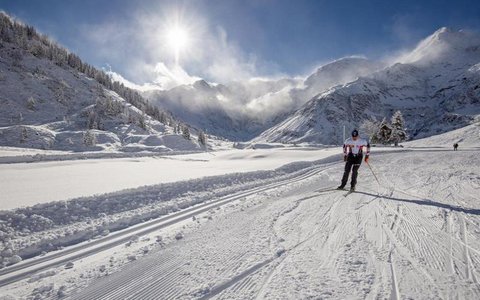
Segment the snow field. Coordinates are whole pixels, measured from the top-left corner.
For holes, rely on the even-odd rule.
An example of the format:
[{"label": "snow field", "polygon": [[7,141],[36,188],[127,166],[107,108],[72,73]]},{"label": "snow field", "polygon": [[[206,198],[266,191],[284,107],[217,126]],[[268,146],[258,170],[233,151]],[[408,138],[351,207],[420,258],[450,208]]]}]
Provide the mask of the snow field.
[{"label": "snow field", "polygon": [[287,165],[272,171],[260,171],[249,173],[239,173],[218,177],[208,177],[200,179],[140,188],[99,196],[74,199],[67,201],[53,202],[2,212],[2,248],[6,251],[2,258],[3,265],[8,265],[12,263],[13,255],[19,255],[24,258],[30,257],[99,236],[104,236],[112,232],[187,207],[246,189],[250,190],[270,183],[295,177],[315,169],[317,165],[337,158],[328,158],[321,161],[297,163]]},{"label": "snow field", "polygon": [[[358,192],[343,198],[344,192],[323,189],[337,184],[344,164],[339,164],[306,180],[245,200],[245,205],[231,211],[226,210],[196,230],[185,235],[184,239],[146,257],[135,265],[112,275],[107,283],[105,279],[76,294],[76,299],[117,297],[151,299],[161,296],[167,299],[199,299],[213,297],[217,299],[245,299],[264,298],[287,299],[326,298],[340,299],[349,298],[478,298],[480,294],[479,276],[480,220],[473,191],[479,187],[480,178],[474,170],[480,159],[472,152],[437,151],[434,155],[421,151],[375,155],[371,163],[380,180],[380,188],[366,166],[361,166]],[[448,166],[440,170],[434,162],[439,158]],[[121,281],[122,290],[108,286]],[[452,194],[450,189],[455,189],[458,194]],[[430,179],[426,174],[436,174]]]},{"label": "snow field", "polygon": [[[476,203],[480,180],[476,169],[480,159],[474,149],[455,152],[443,149],[381,153],[375,149],[370,163],[380,181],[379,185],[366,165],[361,166],[357,192],[344,197],[345,192],[330,189],[337,186],[343,169],[343,163],[331,163],[338,160],[338,155],[324,160],[309,162],[296,162],[275,170],[218,176],[133,189],[105,195],[71,200],[86,207],[87,220],[60,225],[46,231],[23,233],[3,244],[9,246],[9,257],[16,252],[18,245],[31,245],[31,249],[55,250],[54,241],[67,242],[63,232],[77,229],[83,240],[108,238],[117,225],[130,226],[171,211],[238,192],[250,191],[255,192],[166,228],[140,236],[106,251],[58,266],[54,266],[2,287],[2,294],[25,298],[60,298],[65,296],[83,299],[123,298],[128,299],[200,299],[204,298],[231,299],[273,298],[278,299],[334,298],[476,298],[480,296],[479,274],[480,262],[480,212]],[[285,155],[284,149],[276,149],[269,154],[254,151],[217,154],[228,156],[230,160],[269,158]],[[22,209],[38,209],[42,214],[51,211],[51,205],[68,202],[48,203]],[[259,193],[254,190],[287,179],[288,183]],[[191,155],[176,159],[192,160]],[[108,208],[104,214],[98,215],[102,208]]]},{"label": "snow field", "polygon": [[201,153],[186,155],[178,155],[147,157],[137,157],[113,159],[54,161],[29,164],[0,164],[0,182],[2,209],[11,209],[43,203],[112,192],[149,185],[172,182],[239,172],[245,172],[261,170],[272,170],[281,166],[298,160],[313,161],[333,155],[338,155],[338,149],[328,148],[307,148],[294,147],[284,149],[236,150],[224,151],[216,153]]}]

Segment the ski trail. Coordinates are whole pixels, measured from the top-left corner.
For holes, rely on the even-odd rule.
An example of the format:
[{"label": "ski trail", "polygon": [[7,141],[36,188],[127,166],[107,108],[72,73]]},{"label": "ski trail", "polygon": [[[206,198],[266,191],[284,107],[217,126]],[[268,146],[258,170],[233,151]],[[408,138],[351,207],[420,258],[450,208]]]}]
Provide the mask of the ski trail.
[{"label": "ski trail", "polygon": [[461,233],[462,239],[464,246],[464,252],[463,256],[465,263],[465,270],[466,278],[470,280],[472,276],[470,266],[470,259],[468,250],[467,235],[466,224],[465,220],[461,217]]},{"label": "ski trail", "polygon": [[200,299],[209,299],[213,297],[230,287],[246,278],[256,272],[260,269],[269,264],[275,259],[275,257],[273,258],[267,259],[266,261],[259,263],[244,271],[230,280],[212,288],[208,293],[208,294],[204,296],[199,298]]},{"label": "ski trail", "polygon": [[[446,194],[443,201],[449,203],[461,200],[458,196],[458,192],[454,193],[444,185],[437,184],[453,177],[441,176],[431,173],[426,182],[431,185],[431,190],[427,194],[431,196],[427,198],[397,188],[398,181],[393,179],[393,195],[381,198],[381,206],[394,226],[386,229],[387,236],[394,232],[393,240],[397,246],[397,252],[400,256],[410,260],[424,274],[431,278],[436,278],[438,283],[444,283],[444,291],[447,295],[451,295],[451,291],[461,291],[467,286],[471,286],[466,291],[474,298],[479,297],[480,293],[477,287],[472,286],[471,282],[478,286],[476,268],[479,264],[478,243],[478,237],[472,232],[479,232],[477,213],[472,209],[472,214],[458,206],[458,213],[444,208],[442,202],[434,200],[439,197],[434,191],[439,191]],[[455,215],[459,215],[459,235],[455,235],[453,219]],[[397,192],[415,198],[402,201],[402,197],[394,196]],[[403,209],[394,208],[393,204],[399,200]],[[475,229],[469,231],[463,223],[467,222]],[[460,191],[456,180],[454,189]],[[400,288],[404,279],[400,278],[399,284]],[[403,180],[410,177],[397,177]],[[433,280],[431,284],[439,286]],[[402,277],[406,276],[402,270]],[[402,264],[401,269],[406,269]],[[467,204],[467,208],[473,204]],[[396,229],[390,233],[390,229]],[[439,293],[443,292],[439,288]]]},{"label": "ski trail", "polygon": [[390,252],[389,257],[390,266],[391,270],[392,286],[392,290],[391,299],[393,300],[397,300],[401,299],[400,293],[399,291],[396,273],[395,268],[395,263],[393,259],[393,254],[394,250],[393,248]]},{"label": "ski trail", "polygon": [[452,234],[452,215],[445,211],[446,227],[445,225],[446,231],[446,233],[448,237],[447,241],[448,247],[448,251],[446,255],[446,261],[447,271],[448,275],[453,275],[454,273],[454,268],[453,255]]}]

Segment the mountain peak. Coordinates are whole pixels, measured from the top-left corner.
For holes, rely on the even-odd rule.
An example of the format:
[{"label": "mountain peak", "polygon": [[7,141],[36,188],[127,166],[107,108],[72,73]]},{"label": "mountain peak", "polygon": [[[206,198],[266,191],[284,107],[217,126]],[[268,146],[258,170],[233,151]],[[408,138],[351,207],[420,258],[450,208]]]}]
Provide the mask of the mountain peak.
[{"label": "mountain peak", "polygon": [[319,67],[316,72],[318,73],[319,72],[331,70],[337,70],[343,68],[347,68],[351,67],[355,65],[364,65],[372,63],[367,59],[363,57],[351,56],[353,57],[344,57],[333,61]]},{"label": "mountain peak", "polygon": [[447,34],[455,32],[450,28],[448,27],[442,27],[440,28],[431,35],[434,36],[440,37]]},{"label": "mountain peak", "polygon": [[211,87],[211,85],[207,82],[205,80],[201,79],[202,80],[198,80],[193,83],[193,87],[199,89],[210,89]]},{"label": "mountain peak", "polygon": [[400,61],[404,63],[428,63],[440,61],[447,61],[453,58],[456,59],[461,58],[468,60],[477,61],[480,57],[480,35],[475,32],[464,30],[456,30],[446,27],[442,27],[420,42],[412,52],[404,56]]},{"label": "mountain peak", "polygon": [[356,56],[352,56],[350,57],[344,57],[321,66],[311,75],[305,80],[305,85],[316,89],[317,93],[334,85],[343,84],[354,80],[360,76],[364,76],[380,69],[384,66],[381,63],[369,60],[365,58]]}]

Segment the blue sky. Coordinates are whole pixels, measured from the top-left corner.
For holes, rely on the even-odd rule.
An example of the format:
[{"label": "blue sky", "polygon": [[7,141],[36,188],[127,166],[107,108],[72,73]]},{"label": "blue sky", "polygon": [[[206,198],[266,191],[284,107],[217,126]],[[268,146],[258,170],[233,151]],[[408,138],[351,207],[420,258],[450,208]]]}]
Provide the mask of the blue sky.
[{"label": "blue sky", "polygon": [[[131,81],[141,84],[146,82],[161,81],[163,76],[172,76],[180,80],[194,76],[217,82],[253,77],[304,76],[323,63],[349,55],[362,55],[372,59],[382,59],[399,51],[413,47],[421,40],[443,26],[459,29],[464,28],[480,31],[480,1],[409,1],[370,1],[354,0],[350,1],[300,0],[207,0],[183,1],[139,0],[135,1],[119,0],[0,0],[0,9],[35,27],[95,66],[109,68]],[[179,61],[175,62],[172,49],[167,45],[166,34],[175,24],[182,27],[188,37],[188,44],[180,50]]]}]

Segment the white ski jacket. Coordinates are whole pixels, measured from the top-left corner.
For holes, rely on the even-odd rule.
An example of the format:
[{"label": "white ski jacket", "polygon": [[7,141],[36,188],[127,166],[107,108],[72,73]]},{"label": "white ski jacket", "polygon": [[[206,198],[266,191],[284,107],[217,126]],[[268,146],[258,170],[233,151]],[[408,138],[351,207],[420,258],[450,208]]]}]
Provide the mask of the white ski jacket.
[{"label": "white ski jacket", "polygon": [[345,140],[343,147],[344,155],[346,156],[350,153],[355,156],[364,154],[364,148],[366,157],[368,157],[370,153],[370,145],[366,140],[361,138],[357,138],[357,140],[353,140],[352,138],[349,138]]}]

